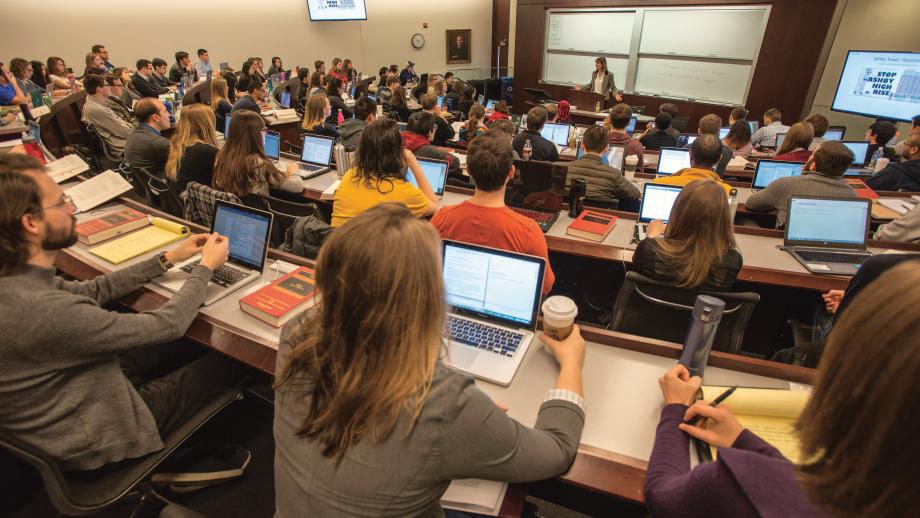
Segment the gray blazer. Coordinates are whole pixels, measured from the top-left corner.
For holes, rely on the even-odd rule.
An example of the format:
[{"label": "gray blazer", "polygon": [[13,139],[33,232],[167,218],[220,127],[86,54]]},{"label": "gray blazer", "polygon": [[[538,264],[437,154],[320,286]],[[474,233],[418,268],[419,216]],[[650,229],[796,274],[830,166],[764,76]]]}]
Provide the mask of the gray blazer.
[{"label": "gray blazer", "polygon": [[[605,74],[602,85],[601,91],[597,92],[608,98],[612,97],[618,93],[613,74],[608,70]],[[594,83],[597,73],[597,69],[592,73],[591,80],[582,88],[588,91],[594,91]]]},{"label": "gray blazer", "polygon": [[152,127],[144,123],[140,123],[127,139],[124,150],[124,160],[133,167],[145,169],[152,174],[158,177],[163,177],[166,163],[168,159],[170,145],[170,141],[156,132]]},{"label": "gray blazer", "polygon": [[88,95],[81,116],[82,121],[92,124],[99,135],[106,143],[114,156],[121,157],[124,152],[125,143],[129,135],[134,129],[134,125],[121,118],[109,107],[96,101],[94,97]]},{"label": "gray blazer", "polygon": [[[542,405],[533,429],[515,421],[498,408],[492,400],[475,386],[473,378],[439,365],[422,412],[411,434],[406,436],[408,417],[402,414],[393,433],[379,442],[366,438],[348,450],[339,464],[323,456],[321,444],[296,434],[309,410],[313,379],[303,375],[278,388],[276,392],[274,424],[276,517],[326,516],[432,517],[444,515],[438,502],[452,479],[479,478],[517,482],[542,480],[565,472],[574,460],[584,422],[584,411],[575,403],[561,399],[547,399]],[[283,329],[276,370],[280,374],[289,364],[292,345],[303,341],[308,314],[302,314]]]}]

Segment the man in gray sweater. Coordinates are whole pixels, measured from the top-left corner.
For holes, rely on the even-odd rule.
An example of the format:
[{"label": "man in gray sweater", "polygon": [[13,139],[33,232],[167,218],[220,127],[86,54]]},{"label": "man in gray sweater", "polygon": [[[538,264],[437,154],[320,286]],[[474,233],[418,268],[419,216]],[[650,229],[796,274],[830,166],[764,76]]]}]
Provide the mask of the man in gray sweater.
[{"label": "man in gray sweater", "polygon": [[[169,251],[148,260],[84,282],[68,281],[55,275],[54,263],[59,251],[77,242],[73,202],[32,157],[8,155],[0,159],[0,292],[3,296],[0,312],[0,428],[53,457],[64,470],[89,470],[126,459],[136,458],[163,448],[163,438],[239,377],[241,366],[214,352],[203,354],[190,344],[168,344],[182,336],[195,318],[213,271],[225,263],[228,255],[228,240],[216,234],[193,235]],[[101,305],[120,299],[167,270],[168,266],[199,253],[203,256],[182,289],[158,309],[137,314],[108,311]]]},{"label": "man in gray sweater", "polygon": [[805,165],[806,171],[800,176],[780,178],[772,182],[766,189],[752,194],[745,204],[748,211],[777,211],[776,228],[785,226],[787,206],[790,198],[794,196],[806,196],[852,198],[859,197],[842,177],[847,168],[852,164],[853,154],[846,146],[837,141],[827,141],[817,150]]}]

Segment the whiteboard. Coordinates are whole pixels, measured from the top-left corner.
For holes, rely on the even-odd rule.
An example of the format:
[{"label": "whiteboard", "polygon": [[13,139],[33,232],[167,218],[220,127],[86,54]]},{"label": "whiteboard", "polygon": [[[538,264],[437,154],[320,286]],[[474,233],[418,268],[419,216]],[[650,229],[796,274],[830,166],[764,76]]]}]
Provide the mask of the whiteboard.
[{"label": "whiteboard", "polygon": [[[543,80],[552,83],[570,83],[584,85],[590,81],[592,72],[596,69],[594,62],[597,56],[576,55],[547,53],[545,62]],[[620,91],[625,88],[628,63],[628,58],[607,58],[608,69],[613,73],[616,86]]]},{"label": "whiteboard", "polygon": [[604,53],[609,54],[629,54],[635,16],[635,12],[590,12],[586,13],[549,13],[546,50],[559,50]]},{"label": "whiteboard", "polygon": [[636,82],[634,90],[638,92],[681,97],[697,100],[705,100],[739,104],[743,102],[748,80],[751,73],[751,65],[714,62],[688,61],[675,59],[640,57],[638,67]]},{"label": "whiteboard", "polygon": [[670,54],[752,60],[763,33],[763,19],[767,12],[766,9],[705,9],[659,10],[650,9],[645,12],[641,34],[640,53]]}]

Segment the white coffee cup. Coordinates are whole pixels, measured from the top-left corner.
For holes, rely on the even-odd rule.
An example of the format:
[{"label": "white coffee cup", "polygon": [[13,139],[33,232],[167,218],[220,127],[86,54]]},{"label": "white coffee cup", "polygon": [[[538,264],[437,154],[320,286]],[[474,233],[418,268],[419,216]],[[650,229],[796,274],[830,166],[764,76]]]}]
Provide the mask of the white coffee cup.
[{"label": "white coffee cup", "polygon": [[876,162],[875,168],[874,170],[875,172],[879,172],[886,168],[889,164],[890,163],[890,159],[886,158],[879,158]]},{"label": "white coffee cup", "polygon": [[549,337],[558,340],[563,340],[571,333],[575,319],[578,313],[578,308],[574,301],[567,297],[558,295],[547,298],[542,304],[543,318],[543,332]]},{"label": "white coffee cup", "polygon": [[634,155],[630,155],[625,157],[625,174],[626,178],[630,180],[634,179],[638,163],[638,156]]}]

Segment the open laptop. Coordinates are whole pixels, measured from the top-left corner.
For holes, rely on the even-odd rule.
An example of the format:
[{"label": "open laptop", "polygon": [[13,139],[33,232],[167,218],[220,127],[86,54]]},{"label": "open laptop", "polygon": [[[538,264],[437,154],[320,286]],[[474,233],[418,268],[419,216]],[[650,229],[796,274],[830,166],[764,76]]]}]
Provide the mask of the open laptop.
[{"label": "open laptop", "polygon": [[568,145],[568,139],[571,126],[567,124],[551,123],[545,123],[540,132],[541,136],[555,144],[558,150],[560,150]]},{"label": "open laptop", "polygon": [[332,160],[334,145],[334,138],[315,135],[305,135],[303,142],[303,149],[301,157],[301,162],[299,166],[299,175],[304,179],[310,179],[324,174],[330,170]]},{"label": "open laptop", "polygon": [[753,178],[752,189],[756,191],[764,189],[771,183],[779,178],[794,176],[798,176],[802,174],[803,163],[799,162],[793,162],[761,159],[757,162]]},{"label": "open laptop", "polygon": [[493,99],[494,100],[488,100],[485,105],[484,108],[485,112],[493,111],[498,101]]},{"label": "open laptop", "polygon": [[863,141],[840,141],[853,153],[854,157],[852,165],[862,167],[865,163],[870,143]]},{"label": "open laptop", "polygon": [[787,134],[786,132],[781,132],[783,133],[777,133],[775,139],[775,143],[774,147],[778,150],[782,145]]},{"label": "open laptop", "polygon": [[[625,145],[621,144],[608,144],[608,151],[601,156],[601,160],[605,165],[609,165],[614,168],[622,172],[624,170],[625,160]],[[581,146],[578,146],[577,151],[576,158],[581,158],[585,154]]]},{"label": "open laptop", "polygon": [[[448,168],[448,162],[434,159],[416,158],[423,171],[436,196],[440,199],[443,195],[446,183]],[[419,187],[417,181],[410,168],[407,168],[406,180],[414,186]]]},{"label": "open laptop", "polygon": [[657,176],[670,176],[682,169],[691,167],[690,150],[686,148],[682,148],[662,147],[659,152],[659,156],[656,173]]},{"label": "open laptop", "polygon": [[830,126],[823,136],[824,140],[829,140],[842,141],[846,131],[846,126]]},{"label": "open laptop", "polygon": [[690,133],[680,133],[677,139],[677,147],[683,148],[693,144],[699,135]]},{"label": "open laptop", "polygon": [[815,273],[855,275],[859,267],[872,254],[868,252],[867,235],[871,218],[871,200],[858,198],[798,197],[794,196],[789,199],[784,239],[785,249],[809,271]]},{"label": "open laptop", "polygon": [[291,96],[290,92],[285,91],[280,94],[280,103],[281,107],[285,109],[289,109],[290,107]]},{"label": "open laptop", "polygon": [[281,137],[279,132],[267,131],[263,131],[263,145],[266,155],[272,162],[277,163],[280,159],[280,153]]},{"label": "open laptop", "polygon": [[645,183],[643,189],[643,195],[640,208],[638,220],[634,228],[633,242],[638,243],[647,237],[647,229],[648,223],[654,220],[660,220],[667,224],[673,204],[680,193],[683,187],[651,183]]},{"label": "open laptop", "polygon": [[728,135],[731,129],[731,127],[727,126],[720,128],[718,136],[720,140],[726,138]]},{"label": "open laptop", "polygon": [[546,263],[542,258],[449,240],[443,240],[443,276],[450,312],[448,316],[449,352],[446,363],[473,376],[505,386],[510,385],[534,337]]},{"label": "open laptop", "polygon": [[[210,232],[217,232],[229,240],[229,257],[227,263],[216,270],[208,284],[204,305],[209,305],[261,277],[268,248],[273,215],[271,213],[217,199]],[[183,286],[193,268],[200,262],[201,256],[197,255],[187,260],[179,263],[165,273],[153,279],[153,283],[173,292],[177,292]]]},{"label": "open laptop", "polygon": [[477,99],[477,101],[480,105],[484,105],[485,101],[485,98],[483,94],[480,94]]},{"label": "open laptop", "polygon": [[759,122],[757,121],[749,121],[749,124],[752,135],[755,132],[759,129]]},{"label": "open laptop", "polygon": [[564,203],[568,168],[552,166],[550,162],[528,161],[515,161],[516,169],[514,178],[507,185],[505,195],[506,205],[514,211],[535,221],[543,233],[547,233],[558,218]]}]

